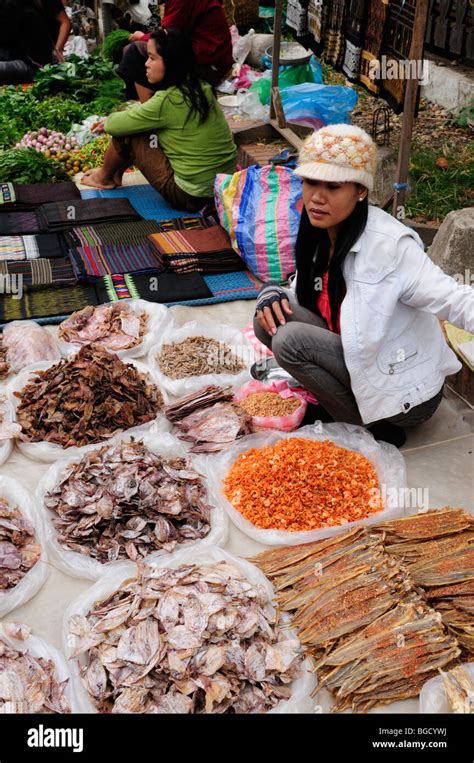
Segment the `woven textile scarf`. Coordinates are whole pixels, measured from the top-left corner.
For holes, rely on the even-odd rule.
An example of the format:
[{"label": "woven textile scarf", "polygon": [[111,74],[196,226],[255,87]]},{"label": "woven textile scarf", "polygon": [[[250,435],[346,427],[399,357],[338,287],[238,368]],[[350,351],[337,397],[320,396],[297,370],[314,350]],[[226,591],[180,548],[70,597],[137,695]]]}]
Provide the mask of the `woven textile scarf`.
[{"label": "woven textile scarf", "polygon": [[347,7],[348,3],[344,0],[336,0],[333,2],[327,2],[327,11],[325,19],[324,32],[324,46],[323,57],[326,62],[338,68],[341,67],[344,55],[344,30]]},{"label": "woven textile scarf", "polygon": [[35,286],[50,285],[54,283],[75,283],[76,281],[72,266],[69,260],[65,258],[52,260],[41,258],[38,259],[19,261],[0,262],[0,275],[9,276],[20,276],[24,285],[29,286]]},{"label": "woven textile scarf", "polygon": [[[387,14],[381,51],[381,55],[386,56],[387,62],[391,60],[398,63],[409,59],[415,18],[416,0],[390,0]],[[380,84],[380,93],[398,114],[403,108],[406,79],[401,79],[383,79]]]},{"label": "woven textile scarf", "polygon": [[379,87],[378,78],[374,76],[379,66],[385,24],[387,16],[389,4],[389,0],[369,0],[368,7],[365,37],[361,56],[360,77],[361,83],[365,85],[369,91],[375,94],[379,93]]},{"label": "woven textile scarf", "polygon": [[21,300],[16,299],[11,296],[5,297],[0,301],[0,321],[4,323],[18,319],[34,319],[68,315],[77,310],[81,310],[89,305],[98,305],[98,300],[94,289],[87,285],[76,284],[72,285],[62,285],[28,289]]},{"label": "woven textile scarf", "polygon": [[364,41],[366,22],[367,4],[367,0],[351,0],[346,23],[345,44],[344,60],[342,69],[350,81],[358,81],[360,70],[362,47]]}]

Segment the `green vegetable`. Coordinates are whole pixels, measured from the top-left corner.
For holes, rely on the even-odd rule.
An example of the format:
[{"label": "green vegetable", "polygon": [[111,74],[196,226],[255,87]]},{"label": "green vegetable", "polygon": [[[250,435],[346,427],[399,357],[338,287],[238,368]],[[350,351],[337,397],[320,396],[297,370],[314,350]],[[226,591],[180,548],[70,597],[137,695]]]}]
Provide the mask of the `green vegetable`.
[{"label": "green vegetable", "polygon": [[128,31],[119,29],[118,30],[111,32],[106,38],[103,45],[103,53],[106,59],[118,63],[121,59],[123,49],[128,42],[130,34]]},{"label": "green vegetable", "polygon": [[55,96],[36,103],[31,126],[34,130],[43,127],[56,131],[67,133],[71,128],[73,123],[81,123],[89,113],[88,108],[84,105],[77,102],[71,99],[66,99],[60,96]]},{"label": "green vegetable", "polygon": [[21,139],[24,134],[30,129],[32,116],[37,103],[30,91],[24,91],[20,88],[11,86],[0,89],[0,149],[9,148]]},{"label": "green vegetable", "polygon": [[[32,94],[38,99],[61,92],[69,95],[71,99],[83,103],[87,103],[102,94],[103,84],[109,80],[115,80],[121,83],[115,72],[114,66],[101,55],[100,50],[96,49],[88,59],[83,59],[73,54],[68,57],[65,63],[47,65],[37,72],[32,90]],[[115,85],[115,92],[123,92],[123,84]]]},{"label": "green vegetable", "polygon": [[68,179],[68,175],[62,166],[58,163],[46,158],[44,155],[32,149],[11,149],[6,151],[0,152],[0,182],[15,182],[19,184],[24,184],[46,182],[60,182]]}]

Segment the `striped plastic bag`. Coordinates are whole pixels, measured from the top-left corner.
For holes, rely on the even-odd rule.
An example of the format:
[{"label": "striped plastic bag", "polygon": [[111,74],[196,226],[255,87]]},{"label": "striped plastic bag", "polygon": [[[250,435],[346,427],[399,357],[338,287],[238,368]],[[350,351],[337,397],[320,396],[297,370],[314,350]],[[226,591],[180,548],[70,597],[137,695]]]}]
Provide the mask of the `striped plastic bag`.
[{"label": "striped plastic bag", "polygon": [[253,166],[232,175],[219,174],[216,179],[215,190],[216,204],[221,225],[225,228],[231,238],[232,246],[243,259],[251,272],[264,282],[283,283],[296,269],[294,252],[302,208],[301,180],[287,167],[269,165],[262,168]]}]

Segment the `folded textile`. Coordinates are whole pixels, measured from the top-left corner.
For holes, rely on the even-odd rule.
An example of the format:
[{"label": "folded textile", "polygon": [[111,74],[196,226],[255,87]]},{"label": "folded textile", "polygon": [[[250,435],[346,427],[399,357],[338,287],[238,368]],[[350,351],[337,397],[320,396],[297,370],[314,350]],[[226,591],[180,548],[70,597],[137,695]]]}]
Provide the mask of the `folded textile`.
[{"label": "folded textile", "polygon": [[76,276],[80,279],[94,278],[112,274],[161,272],[164,268],[161,259],[149,241],[144,241],[138,244],[118,244],[105,246],[87,247],[79,247],[69,250],[69,256]]},{"label": "folded textile", "polygon": [[53,231],[76,227],[80,224],[91,224],[99,222],[119,222],[140,220],[140,217],[127,199],[118,198],[116,199],[103,199],[77,200],[47,203],[39,207],[36,212],[40,226],[41,231]]},{"label": "folded textile", "polygon": [[21,276],[22,282],[24,286],[32,286],[50,285],[54,283],[76,283],[76,278],[71,264],[68,258],[47,259],[45,258],[36,258],[38,259],[19,261],[4,261],[0,262],[0,275],[7,276]]},{"label": "folded textile", "polygon": [[0,236],[0,262],[5,261],[30,260],[41,257],[48,258],[61,258],[67,256],[67,247],[64,237],[60,234],[55,233],[53,234],[45,234],[18,236]]},{"label": "folded textile", "polygon": [[206,229],[186,230],[172,230],[150,235],[149,239],[162,259],[164,268],[182,273],[195,271],[208,274],[217,273],[233,272],[245,269],[245,264],[232,247],[229,236],[225,230],[218,225],[215,225]]},{"label": "folded textile", "polygon": [[130,274],[107,276],[97,281],[95,285],[97,297],[100,303],[130,298],[141,298],[151,302],[163,303],[174,302],[182,300],[195,300],[212,298],[212,293],[201,275],[197,273],[182,274],[168,273],[162,273],[154,276],[144,275],[130,275]]},{"label": "folded textile", "polygon": [[22,299],[17,299],[12,296],[4,296],[0,302],[0,321],[4,323],[18,319],[39,319],[51,317],[68,315],[89,305],[97,305],[98,301],[94,288],[87,284],[76,284],[74,285],[61,285],[45,287],[33,287],[24,293]]},{"label": "folded textile", "polygon": [[134,222],[117,222],[87,226],[75,227],[67,232],[67,237],[72,247],[103,246],[118,244],[135,244],[146,240],[149,234],[161,231],[159,223],[149,220],[141,220]]},{"label": "folded textile", "polygon": [[40,224],[35,210],[29,212],[12,212],[0,214],[0,236],[15,236],[25,234],[33,234],[41,232]]},{"label": "folded textile", "polygon": [[26,211],[33,210],[43,204],[50,202],[72,200],[81,198],[80,192],[74,183],[70,182],[64,182],[55,184],[47,183],[29,184],[21,185],[14,183],[4,183],[0,184],[0,212],[3,213],[10,211]]}]

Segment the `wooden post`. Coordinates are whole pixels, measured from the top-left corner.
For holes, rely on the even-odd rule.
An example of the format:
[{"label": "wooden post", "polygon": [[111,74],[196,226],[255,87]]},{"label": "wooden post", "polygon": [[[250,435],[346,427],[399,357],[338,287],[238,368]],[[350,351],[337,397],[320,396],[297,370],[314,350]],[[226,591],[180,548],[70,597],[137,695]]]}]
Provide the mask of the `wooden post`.
[{"label": "wooden post", "polygon": [[[273,95],[274,88],[278,88],[278,86],[281,39],[281,33],[283,9],[283,0],[276,0],[275,7],[275,14],[274,35],[272,55],[272,75],[271,92]],[[277,114],[272,94],[270,104],[270,118],[275,119]]]},{"label": "wooden post", "polygon": [[[408,69],[409,77],[406,84],[402,126],[398,159],[394,199],[392,214],[398,219],[403,220],[405,216],[404,207],[407,189],[409,160],[411,150],[413,127],[417,98],[419,83],[418,77],[412,77],[411,65]],[[422,62],[424,41],[429,4],[429,0],[418,0],[415,12],[414,26],[410,51],[410,61]]]}]

